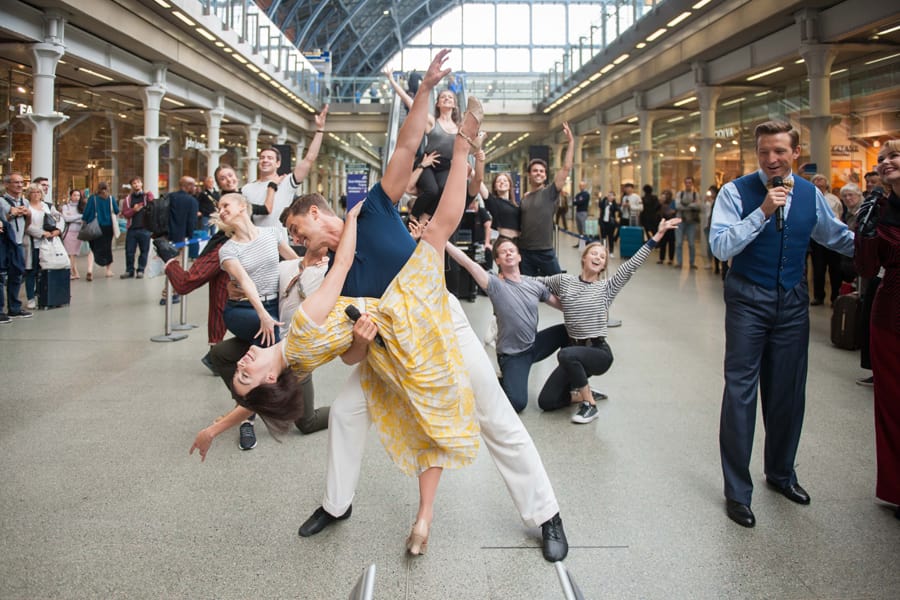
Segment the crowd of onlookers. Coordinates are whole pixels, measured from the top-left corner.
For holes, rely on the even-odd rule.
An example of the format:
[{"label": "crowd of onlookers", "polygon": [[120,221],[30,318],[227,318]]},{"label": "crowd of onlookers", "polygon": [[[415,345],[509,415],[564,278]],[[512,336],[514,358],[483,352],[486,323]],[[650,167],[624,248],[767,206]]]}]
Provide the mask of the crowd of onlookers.
[{"label": "crowd of onlookers", "polygon": [[[658,196],[648,183],[639,195],[628,181],[619,192],[593,192],[583,180],[570,199],[566,190],[574,143],[567,124],[563,125],[569,145],[561,170],[552,175],[545,160],[533,159],[527,165],[521,194],[516,193],[513,175],[500,172],[488,185],[484,180],[484,154],[476,151],[470,171],[469,207],[455,238],[462,250],[453,248],[450,256],[470,274],[474,286],[493,301],[499,329],[495,345],[505,390],[517,412],[527,405],[527,377],[531,364],[556,353],[560,366],[551,378],[554,392],[540,392],[539,406],[548,410],[576,404],[573,422],[586,424],[597,418],[596,393],[587,386],[587,377],[604,373],[612,362],[606,341],[605,312],[597,307],[606,306],[652,252],[658,251],[657,263],[693,270],[703,267],[725,277],[730,264],[715,257],[710,244],[711,226],[719,189],[698,190],[692,176],[685,177],[680,190],[664,189]],[[58,207],[47,198],[48,181],[38,177],[26,187],[22,174],[14,172],[6,176],[0,224],[3,309],[0,324],[32,316],[35,307],[42,241],[60,238],[70,261],[71,280],[80,279],[77,258],[87,253],[86,281],[92,281],[94,264],[105,268],[105,277],[112,277],[113,244],[120,234],[120,214],[124,221],[125,264],[121,279],[144,277],[153,237],[158,237],[147,213],[154,200],[139,177],[131,178],[124,197],[116,199],[103,181],[92,194],[72,189]],[[228,279],[253,289],[262,284],[239,268],[225,267],[227,257],[242,258],[230,249],[228,254],[215,254],[201,284],[224,272],[221,283],[210,287],[210,344],[220,343],[226,327],[212,322],[221,319],[247,343],[278,340],[277,253],[256,301],[251,297],[225,303],[223,289]],[[430,133],[401,204],[414,233],[420,233],[437,207],[449,161],[441,156],[455,137],[458,118],[455,95],[441,93],[429,121]],[[862,308],[859,325],[862,368],[871,369],[869,322],[874,299],[885,269],[860,269],[854,261],[811,239],[808,252],[812,284],[809,305],[818,306],[848,294],[859,294]],[[177,242],[191,237],[197,229],[211,235],[221,193],[237,192],[235,172],[226,165],[200,186],[190,177],[181,178],[178,191],[168,195],[168,237]],[[277,219],[274,201],[282,178],[274,176],[281,157],[264,158],[261,153],[261,180],[244,186],[245,196],[231,193],[225,221],[228,225],[213,248],[234,237],[224,248],[256,241],[255,221]],[[817,173],[808,178],[827,203],[832,217],[856,229],[864,199],[882,184],[874,170],[864,175],[864,188],[854,181],[832,191],[826,177]],[[570,235],[582,252],[580,275],[566,275],[557,258],[560,232]],[[564,323],[538,332],[536,306],[544,301],[563,311]],[[618,250],[625,227],[637,230],[642,247]],[[305,173],[296,173],[281,202],[280,210],[290,203],[296,184]],[[607,263],[619,250],[626,259],[613,274],[607,275]],[[85,243],[80,231],[93,220],[101,233]],[[177,284],[190,275],[175,264],[168,275]],[[296,258],[283,237],[271,247],[283,246],[282,258]],[[872,375],[858,379],[860,385],[873,385]],[[588,327],[588,314],[604,321]],[[21,282],[26,283],[24,304],[20,297]],[[591,298],[591,311],[581,304]],[[570,216],[574,231],[567,229]]]}]

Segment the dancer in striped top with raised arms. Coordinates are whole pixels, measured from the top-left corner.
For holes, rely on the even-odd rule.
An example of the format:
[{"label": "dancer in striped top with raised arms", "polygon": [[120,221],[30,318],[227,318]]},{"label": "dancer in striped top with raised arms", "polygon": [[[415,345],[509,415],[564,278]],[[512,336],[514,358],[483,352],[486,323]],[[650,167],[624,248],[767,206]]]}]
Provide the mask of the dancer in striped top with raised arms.
[{"label": "dancer in striped top with raised arms", "polygon": [[605,373],[613,363],[613,355],[606,341],[609,307],[616,296],[661,240],[667,231],[677,228],[681,219],[662,219],[656,233],[638,251],[634,256],[622,264],[609,279],[600,279],[607,265],[607,250],[601,242],[587,244],[582,254],[582,269],[580,275],[564,274],[534,278],[547,285],[553,295],[558,297],[563,309],[565,325],[572,345],[561,349],[557,355],[559,364],[546,381],[539,395],[538,404],[544,410],[555,410],[579,403],[578,411],[572,416],[572,423],[589,423],[599,416],[588,381],[588,377]]}]

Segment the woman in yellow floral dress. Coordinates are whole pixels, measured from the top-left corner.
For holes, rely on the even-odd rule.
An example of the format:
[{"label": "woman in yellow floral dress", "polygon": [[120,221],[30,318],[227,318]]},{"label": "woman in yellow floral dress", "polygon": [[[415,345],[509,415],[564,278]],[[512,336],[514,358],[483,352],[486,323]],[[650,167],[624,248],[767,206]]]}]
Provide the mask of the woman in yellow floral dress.
[{"label": "woman in yellow floral dress", "polygon": [[444,278],[444,246],[458,224],[465,207],[467,158],[470,147],[475,148],[482,115],[480,103],[472,97],[454,146],[454,158],[442,198],[415,251],[380,299],[350,298],[338,296],[352,262],[356,241],[356,220],[361,205],[350,211],[331,269],[319,289],[305,299],[293,318],[288,336],[282,342],[268,348],[254,347],[239,361],[233,383],[240,404],[265,418],[291,420],[297,397],[291,372],[304,374],[342,354],[346,363],[364,357],[354,355],[354,323],[344,312],[351,303],[366,313],[364,324],[355,331],[371,341],[378,332],[379,338],[366,354],[361,379],[372,418],[387,453],[404,472],[420,476],[420,510],[406,546],[413,555],[425,551],[434,498],[442,469],[465,466],[473,461],[478,451],[478,427],[473,415],[475,402],[453,330]]}]

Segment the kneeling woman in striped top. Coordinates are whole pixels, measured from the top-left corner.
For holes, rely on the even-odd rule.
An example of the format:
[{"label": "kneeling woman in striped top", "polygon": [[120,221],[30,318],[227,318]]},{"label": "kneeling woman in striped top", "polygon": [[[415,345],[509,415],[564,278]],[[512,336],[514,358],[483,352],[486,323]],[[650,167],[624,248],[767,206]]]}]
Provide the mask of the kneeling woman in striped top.
[{"label": "kneeling woman in striped top", "polygon": [[582,254],[582,269],[580,275],[564,274],[534,278],[546,284],[552,293],[558,297],[563,309],[565,323],[571,345],[560,350],[557,356],[559,365],[550,375],[539,394],[538,403],[543,410],[555,410],[579,403],[578,411],[572,416],[573,423],[589,423],[597,418],[598,412],[588,382],[588,377],[605,373],[612,364],[613,358],[611,350],[606,342],[609,307],[615,297],[662,239],[666,232],[677,227],[681,219],[662,219],[655,235],[642,246],[634,256],[622,264],[609,279],[601,279],[600,275],[605,270],[608,256],[604,244],[597,242],[588,244]]},{"label": "kneeling woman in striped top", "polygon": [[237,337],[250,343],[262,346],[269,346],[280,340],[276,326],[283,325],[278,320],[278,272],[279,257],[289,260],[299,258],[288,243],[284,228],[256,227],[251,220],[251,206],[247,198],[238,193],[227,193],[218,202],[218,226],[230,239],[220,247],[219,254],[220,266],[242,290],[245,299],[227,301],[223,315],[226,327]]}]

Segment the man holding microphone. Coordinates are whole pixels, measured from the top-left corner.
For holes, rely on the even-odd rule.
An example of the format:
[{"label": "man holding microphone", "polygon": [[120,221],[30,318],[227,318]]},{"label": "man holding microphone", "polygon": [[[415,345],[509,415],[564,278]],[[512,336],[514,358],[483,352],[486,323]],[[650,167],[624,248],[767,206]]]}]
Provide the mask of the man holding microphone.
[{"label": "man holding microphone", "polygon": [[750,508],[753,484],[749,468],[755,428],[757,389],[761,400],[766,435],[764,466],[767,485],[796,503],[809,505],[810,497],[799,484],[794,466],[803,421],[808,360],[809,320],[809,298],[805,274],[806,252],[810,239],[848,256],[853,256],[853,233],[832,214],[821,192],[804,179],[792,176],[792,164],[800,155],[799,132],[786,122],[771,121],[758,125],[755,132],[759,170],[727,183],[720,191],[712,215],[710,239],[713,254],[722,261],[733,260],[725,282],[726,321],[725,380],[720,426],[720,443],[727,516],[743,527],[754,527],[756,518]]}]

